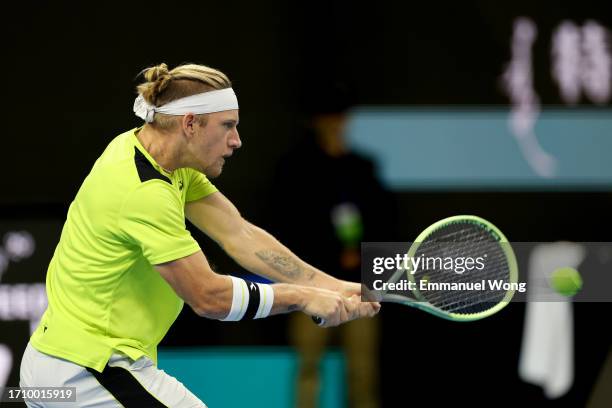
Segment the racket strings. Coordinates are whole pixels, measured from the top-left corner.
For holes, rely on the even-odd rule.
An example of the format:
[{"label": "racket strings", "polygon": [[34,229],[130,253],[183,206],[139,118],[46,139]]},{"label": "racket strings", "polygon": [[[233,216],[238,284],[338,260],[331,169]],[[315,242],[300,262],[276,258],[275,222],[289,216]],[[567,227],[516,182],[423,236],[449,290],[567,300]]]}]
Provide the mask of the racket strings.
[{"label": "racket strings", "polygon": [[[505,269],[508,269],[507,259],[503,251],[498,251],[494,251],[494,255],[486,257],[486,266],[489,266],[480,270],[476,270],[480,278],[482,278],[504,276]],[[468,280],[469,281],[474,281],[469,274],[471,271],[466,271],[462,273],[456,273],[450,274],[448,270],[443,270],[435,269],[434,272],[445,274],[445,278],[451,278],[445,280],[452,282],[454,281],[459,282]],[[448,252],[441,254],[435,250],[425,250],[422,254],[424,257],[431,256],[430,254],[434,253],[436,257],[452,257],[456,254],[449,254]],[[431,270],[422,270],[415,272],[415,277],[423,277],[431,273]],[[485,248],[479,247],[475,254],[482,254]],[[466,253],[465,249],[460,248],[456,251],[462,254]],[[495,250],[495,247],[489,247],[489,254],[491,249]]]},{"label": "racket strings", "polygon": [[[435,306],[447,311],[456,311],[462,308],[479,304],[491,301],[499,302],[503,299],[506,293],[505,289],[498,290],[486,289],[486,285],[482,290],[463,290],[459,291],[455,290],[450,291],[444,290],[429,290],[424,295],[427,301]],[[452,280],[445,278],[441,280],[447,283],[469,283],[474,280],[465,281],[467,280],[454,279]],[[428,282],[437,281],[436,277],[428,279]],[[479,278],[487,281],[487,277],[483,276]],[[449,271],[445,271],[447,276]]]},{"label": "racket strings", "polygon": [[[490,242],[497,242],[497,240],[486,230],[477,224],[467,223],[458,223],[447,225],[432,232],[428,238],[434,241],[443,241],[448,240],[449,237],[453,237],[457,235],[462,235],[464,241],[468,238],[479,237]],[[454,239],[449,242],[458,242]],[[469,230],[469,233],[465,232]]]},{"label": "racket strings", "polygon": [[[429,281],[433,280],[437,280],[437,278],[444,278],[439,280],[441,281],[451,283],[459,283],[463,282],[467,283],[478,282],[489,279],[500,279],[504,281],[509,277],[506,275],[486,273],[481,274],[479,270],[477,278],[472,278],[457,274],[451,271],[446,270],[442,271],[437,270],[435,271],[430,271],[415,273],[415,278],[419,280],[425,280]],[[490,265],[493,263],[488,262],[492,269],[501,270],[508,267],[504,259],[500,259],[496,264]],[[435,294],[431,297],[435,299]],[[469,274],[471,272],[464,272]]]},{"label": "racket strings", "polygon": [[[441,282],[448,283],[469,283],[494,280],[499,280],[503,283],[509,281],[510,274],[509,267],[502,245],[489,231],[476,224],[471,223],[451,224],[435,231],[419,246],[417,253],[425,257],[438,258],[450,258],[454,260],[461,258],[475,258],[488,254],[483,269],[457,273],[452,270],[435,268],[417,271],[414,276],[417,281],[422,280],[435,283]],[[460,313],[478,313],[490,308],[504,299],[507,289],[494,290],[486,288],[482,290],[429,290],[421,292],[422,297],[434,306],[447,312]],[[474,272],[478,274],[475,279]]]}]

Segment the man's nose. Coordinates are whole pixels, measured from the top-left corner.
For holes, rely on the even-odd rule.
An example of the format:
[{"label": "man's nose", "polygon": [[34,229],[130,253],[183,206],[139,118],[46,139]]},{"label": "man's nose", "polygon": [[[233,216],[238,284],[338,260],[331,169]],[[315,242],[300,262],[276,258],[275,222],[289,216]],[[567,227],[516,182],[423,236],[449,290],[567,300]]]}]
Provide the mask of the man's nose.
[{"label": "man's nose", "polygon": [[237,149],[241,147],[242,145],[241,138],[240,140],[239,132],[236,130],[235,129],[231,137],[230,138],[230,147]]}]

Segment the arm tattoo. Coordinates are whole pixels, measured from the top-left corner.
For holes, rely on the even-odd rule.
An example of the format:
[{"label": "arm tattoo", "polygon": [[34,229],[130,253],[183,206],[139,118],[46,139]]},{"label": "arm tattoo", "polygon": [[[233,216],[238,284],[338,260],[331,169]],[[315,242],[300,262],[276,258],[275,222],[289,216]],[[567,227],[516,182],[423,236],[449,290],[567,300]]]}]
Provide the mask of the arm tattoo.
[{"label": "arm tattoo", "polygon": [[[298,279],[302,277],[303,273],[302,269],[295,259],[288,255],[283,253],[277,252],[273,250],[263,250],[255,253],[259,258],[269,266],[283,275],[292,279]],[[310,281],[314,276],[314,271],[307,277]]]}]

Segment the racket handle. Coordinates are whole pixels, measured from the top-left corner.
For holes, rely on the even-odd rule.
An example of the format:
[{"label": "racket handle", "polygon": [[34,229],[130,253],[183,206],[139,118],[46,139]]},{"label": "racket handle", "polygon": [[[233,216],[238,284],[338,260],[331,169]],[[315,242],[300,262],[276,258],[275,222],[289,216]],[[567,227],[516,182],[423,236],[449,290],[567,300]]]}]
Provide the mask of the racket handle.
[{"label": "racket handle", "polygon": [[325,319],[322,318],[317,316],[312,316],[312,318],[313,322],[319,326],[321,326],[325,324]]}]

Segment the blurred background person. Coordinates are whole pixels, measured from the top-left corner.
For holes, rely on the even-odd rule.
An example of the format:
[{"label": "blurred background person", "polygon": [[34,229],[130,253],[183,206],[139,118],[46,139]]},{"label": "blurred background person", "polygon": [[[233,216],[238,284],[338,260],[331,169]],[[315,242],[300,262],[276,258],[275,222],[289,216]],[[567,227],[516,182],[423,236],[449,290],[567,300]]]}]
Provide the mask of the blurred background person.
[{"label": "blurred background person", "polygon": [[[302,108],[305,118],[301,136],[293,148],[281,159],[277,168],[272,189],[273,203],[291,203],[271,208],[270,222],[275,232],[299,249],[309,261],[341,279],[360,280],[360,245],[362,241],[390,240],[393,236],[393,215],[395,208],[391,196],[377,179],[374,162],[350,149],[345,138],[350,109],[356,99],[346,84],[333,83],[328,86],[316,86],[316,100],[302,99]],[[349,324],[339,330],[322,329],[313,324],[311,318],[289,317],[289,342],[298,351],[299,366],[296,387],[296,406],[302,408],[318,406],[320,395],[320,364],[328,345],[339,343],[345,355],[350,402],[351,407],[379,407],[379,318]],[[280,221],[290,219],[284,215],[288,210],[291,214],[292,226]],[[316,240],[308,238],[318,236]]]}]

